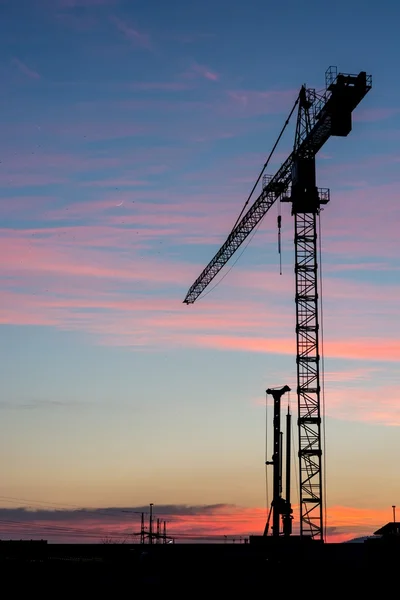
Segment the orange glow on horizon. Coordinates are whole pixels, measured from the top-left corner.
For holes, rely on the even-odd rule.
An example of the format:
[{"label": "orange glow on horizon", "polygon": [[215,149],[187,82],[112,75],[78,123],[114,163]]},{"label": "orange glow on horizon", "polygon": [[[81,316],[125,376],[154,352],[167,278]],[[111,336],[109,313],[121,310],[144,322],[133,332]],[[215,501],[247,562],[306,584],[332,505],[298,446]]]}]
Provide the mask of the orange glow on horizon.
[{"label": "orange glow on horizon", "polygon": [[[139,515],[133,512],[129,515],[118,514],[118,509],[113,509],[116,514],[106,514],[107,509],[94,509],[76,512],[66,510],[48,511],[45,520],[42,514],[31,509],[24,513],[24,521],[5,527],[4,535],[15,535],[19,537],[40,536],[48,539],[84,541],[100,542],[106,538],[124,539],[130,542],[138,541],[140,530]],[[206,508],[196,507],[196,514],[179,514],[179,507],[176,507],[176,514],[172,514],[173,509],[167,514],[154,512],[154,532],[156,527],[156,521],[158,517],[162,526],[165,519],[167,526],[167,535],[181,541],[216,541],[245,539],[250,535],[262,535],[267,517],[267,509],[258,507],[241,507],[222,505],[216,508]],[[331,506],[327,512],[327,531],[326,542],[341,542],[364,536],[371,536],[373,532],[391,519],[390,512],[386,509],[372,509],[341,506]],[[298,507],[294,506],[294,535],[298,535]],[[146,516],[146,531],[148,531],[148,516]]]}]

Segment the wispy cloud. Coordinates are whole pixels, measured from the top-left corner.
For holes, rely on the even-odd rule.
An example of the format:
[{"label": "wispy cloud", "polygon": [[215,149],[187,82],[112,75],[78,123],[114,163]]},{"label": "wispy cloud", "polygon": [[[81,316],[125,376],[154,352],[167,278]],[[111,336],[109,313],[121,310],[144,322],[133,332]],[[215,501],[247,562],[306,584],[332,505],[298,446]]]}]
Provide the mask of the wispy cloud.
[{"label": "wispy cloud", "polygon": [[183,76],[188,78],[192,78],[199,77],[215,82],[219,80],[221,76],[217,72],[206,66],[195,62],[191,64],[189,69],[185,72]]},{"label": "wispy cloud", "polygon": [[157,82],[138,82],[131,85],[132,89],[142,91],[184,91],[192,89],[193,86],[185,82],[176,82],[178,81],[164,82],[161,81]]},{"label": "wispy cloud", "polygon": [[0,409],[13,410],[38,410],[43,409],[72,408],[76,409],[77,407],[86,405],[85,401],[63,400],[45,399],[31,398],[33,399],[12,401],[3,400],[0,401]]},{"label": "wispy cloud", "polygon": [[29,78],[31,79],[35,79],[37,80],[41,78],[41,77],[38,72],[31,68],[27,66],[24,62],[19,59],[15,57],[12,59],[12,63],[17,67],[19,71]]},{"label": "wispy cloud", "polygon": [[[145,204],[126,226],[123,205],[117,206],[115,196],[113,204],[108,200],[86,207],[96,215],[103,215],[105,221],[98,224],[73,226],[60,222],[59,227],[3,232],[0,247],[5,258],[1,267],[4,278],[1,322],[12,324],[40,324],[68,330],[80,330],[94,334],[103,344],[140,347],[144,344],[151,347],[179,346],[291,355],[295,355],[295,340],[292,331],[293,306],[280,300],[291,296],[291,283],[270,273],[265,282],[259,274],[236,269],[225,282],[226,293],[236,298],[228,302],[208,300],[193,307],[182,306],[183,292],[200,270],[195,266],[169,257],[167,248],[173,235],[181,236],[191,223],[189,215],[180,215],[179,210],[162,213],[162,207],[154,205],[151,213],[143,212]],[[327,296],[336,305],[338,301],[338,289],[346,302],[332,325],[326,324],[325,356],[366,361],[386,360],[391,363],[400,360],[400,345],[393,332],[382,330],[377,314],[375,327],[371,325],[369,302],[373,308],[377,297],[384,314],[396,314],[396,288],[383,295],[380,287],[364,284],[357,295],[357,285],[341,281],[340,285],[328,280],[325,287]],[[86,215],[79,206],[70,205],[71,211],[55,210],[48,214],[54,221],[71,212],[69,219]],[[252,299],[241,300],[240,289],[252,290]],[[137,292],[129,297],[122,292],[126,283]],[[152,295],[156,289],[163,297],[158,299]],[[357,309],[357,319],[352,313],[352,302]],[[266,305],[264,296],[268,289],[268,301]],[[171,292],[171,286],[183,289]],[[116,282],[121,291],[115,292]],[[361,371],[357,379],[364,378]]]},{"label": "wispy cloud", "polygon": [[194,43],[199,41],[216,38],[216,35],[211,33],[205,33],[193,32],[195,33],[170,34],[166,35],[165,38],[171,40],[179,42],[186,44]]},{"label": "wispy cloud", "polygon": [[146,49],[151,49],[152,47],[151,39],[149,35],[139,30],[118,17],[112,15],[111,19],[117,28],[126,38],[137,46]]},{"label": "wispy cloud", "polygon": [[375,108],[365,109],[361,108],[355,112],[353,117],[355,122],[375,122],[384,120],[392,117],[400,113],[400,108],[396,107],[379,107]]},{"label": "wispy cloud", "polygon": [[225,109],[230,113],[245,116],[254,116],[286,112],[289,110],[299,91],[291,90],[273,90],[265,91],[255,90],[237,89],[235,90],[228,90],[226,93],[228,101],[225,105]]},{"label": "wispy cloud", "polygon": [[329,408],[328,415],[348,421],[359,421],[368,423],[384,425],[390,427],[400,427],[400,394],[398,385],[387,385],[376,378],[376,372],[372,369],[371,372],[366,374],[362,381],[349,381],[346,387],[339,384],[329,383],[329,389],[326,393],[326,401]]},{"label": "wispy cloud", "polygon": [[[49,125],[48,129],[58,133],[66,138],[76,138],[82,140],[86,139],[90,141],[109,139],[114,139],[130,137],[142,135],[146,133],[151,133],[151,125],[144,123],[138,123],[122,121],[114,121],[105,122],[89,120],[82,122],[77,121],[68,123],[57,123]],[[86,109],[90,110],[89,105]]]},{"label": "wispy cloud", "polygon": [[[108,344],[164,346],[166,339],[170,344],[235,351],[290,354],[295,352],[292,325],[294,306],[289,301],[293,292],[293,276],[282,277],[272,268],[267,272],[236,266],[225,280],[219,291],[230,297],[229,304],[209,298],[194,307],[182,307],[183,294],[204,265],[195,265],[181,259],[178,248],[201,243],[219,245],[232,198],[218,194],[191,194],[189,203],[185,193],[176,195],[173,202],[169,191],[154,190],[148,185],[141,189],[102,189],[103,182],[93,188],[96,200],[64,203],[53,192],[45,196],[22,195],[4,198],[4,214],[11,224],[20,210],[34,225],[23,230],[3,229],[1,234],[3,289],[3,322],[16,324],[31,323],[91,332]],[[399,293],[397,283],[373,284],[357,280],[355,274],[349,281],[345,268],[340,279],[334,269],[332,277],[327,264],[324,269],[325,329],[325,356],[365,361],[386,360],[391,363],[400,359],[400,347],[395,335],[399,312],[397,300]],[[53,172],[61,166],[71,171],[84,167],[84,159],[56,156],[45,159],[44,166]],[[114,159],[98,157],[87,164],[101,168]],[[148,302],[143,298],[157,290],[165,299],[161,302]],[[127,282],[138,291],[128,299],[122,291]],[[275,243],[274,232],[253,243]],[[121,181],[130,187],[147,183],[133,178]],[[91,184],[86,182],[76,193],[86,193]],[[126,327],[126,310],[131,312],[130,326]],[[118,188],[119,181],[111,179],[106,184]],[[173,286],[182,288],[177,299]],[[390,328],[385,321],[388,315],[392,316]],[[346,247],[342,243],[341,251],[348,255]],[[116,281],[122,292],[115,293]],[[385,225],[386,237],[391,230]],[[65,298],[58,297],[61,288]],[[363,272],[362,263],[357,270]],[[99,319],[98,310],[104,315]]]}]

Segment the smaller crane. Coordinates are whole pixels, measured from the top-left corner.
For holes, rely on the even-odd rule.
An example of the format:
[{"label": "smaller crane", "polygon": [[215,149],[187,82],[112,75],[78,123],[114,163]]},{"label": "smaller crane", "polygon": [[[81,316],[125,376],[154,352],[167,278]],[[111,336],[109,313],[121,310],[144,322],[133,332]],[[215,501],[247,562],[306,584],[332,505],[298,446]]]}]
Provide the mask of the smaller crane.
[{"label": "smaller crane", "polygon": [[272,511],[272,533],[273,537],[277,537],[281,535],[280,526],[280,516],[282,516],[283,536],[290,536],[292,532],[292,528],[293,512],[290,501],[291,453],[291,440],[290,436],[291,428],[291,416],[289,408],[286,417],[286,500],[282,496],[282,490],[283,434],[281,431],[281,398],[286,392],[290,392],[290,388],[286,385],[280,389],[274,389],[268,388],[265,393],[272,395],[274,402],[274,410],[273,427],[274,431],[273,442],[273,452],[272,461],[266,461],[266,465],[273,465],[273,497],[264,532],[264,536],[268,535],[271,515]]}]

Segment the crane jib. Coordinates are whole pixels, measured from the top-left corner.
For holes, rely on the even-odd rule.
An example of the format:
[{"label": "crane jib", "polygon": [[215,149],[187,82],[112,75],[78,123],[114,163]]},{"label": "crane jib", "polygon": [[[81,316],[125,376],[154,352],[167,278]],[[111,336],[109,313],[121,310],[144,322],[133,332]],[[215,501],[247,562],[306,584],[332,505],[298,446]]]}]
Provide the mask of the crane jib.
[{"label": "crane jib", "polygon": [[[312,90],[307,90],[309,96],[312,100],[311,105],[313,122],[308,133],[265,186],[261,193],[231,232],[224,243],[190,288],[183,302],[187,304],[193,303],[207,287],[269,210],[276,200],[286,192],[291,184],[293,163],[297,156],[309,154],[315,156],[331,135],[347,135],[351,128],[351,113],[371,87],[371,78],[362,72],[356,76],[339,74],[334,84],[327,89],[324,95],[319,96]],[[346,131],[335,130],[336,122],[342,122],[344,109],[350,116],[350,129],[346,126]]]}]

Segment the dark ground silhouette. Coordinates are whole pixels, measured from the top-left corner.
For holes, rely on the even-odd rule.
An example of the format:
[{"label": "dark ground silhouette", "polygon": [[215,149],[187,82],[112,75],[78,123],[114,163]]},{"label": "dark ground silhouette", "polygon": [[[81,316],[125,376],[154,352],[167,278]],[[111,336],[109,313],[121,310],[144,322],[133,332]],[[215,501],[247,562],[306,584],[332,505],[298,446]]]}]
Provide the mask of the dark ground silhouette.
[{"label": "dark ground silhouette", "polygon": [[328,595],[340,592],[342,598],[352,593],[380,592],[396,588],[397,569],[400,562],[400,544],[398,539],[383,543],[377,539],[363,544],[297,544],[266,547],[248,544],[201,544],[149,545],[55,544],[24,544],[0,542],[0,561],[3,589],[8,589],[14,598],[27,593],[39,593],[43,597],[59,597],[68,594],[78,598],[89,595],[113,597],[117,594],[128,593],[133,596],[140,591],[149,590],[195,598],[200,593],[207,598],[228,593],[232,596],[264,589],[266,594],[275,585],[281,589],[283,597],[288,593],[300,593],[300,597],[311,594]]}]

